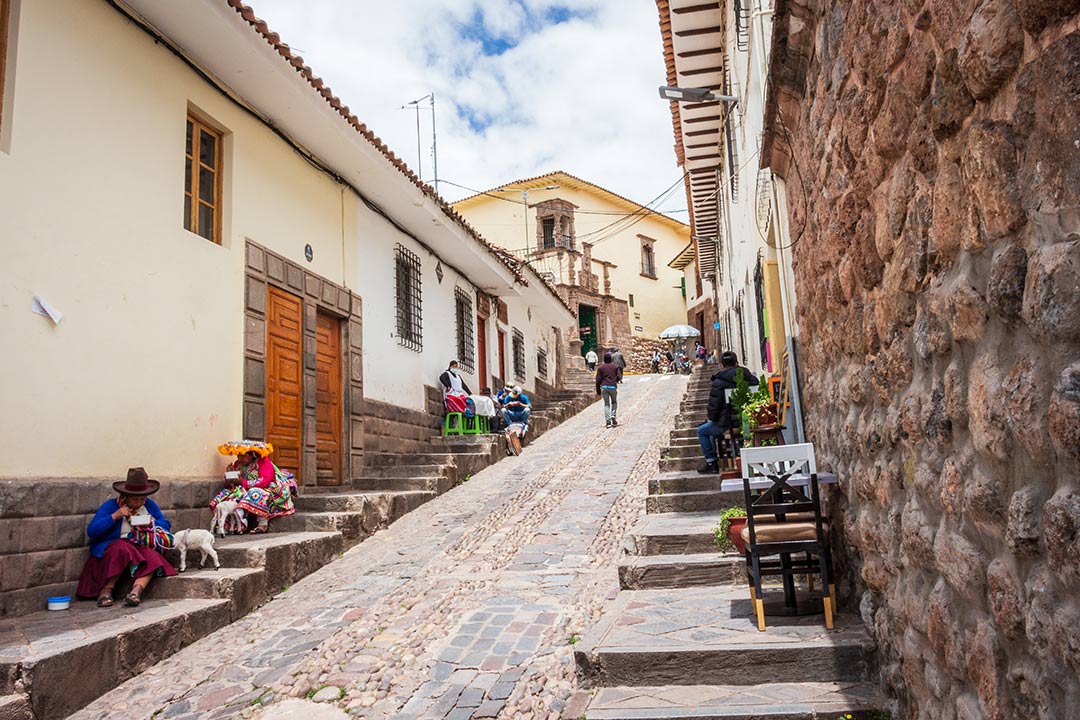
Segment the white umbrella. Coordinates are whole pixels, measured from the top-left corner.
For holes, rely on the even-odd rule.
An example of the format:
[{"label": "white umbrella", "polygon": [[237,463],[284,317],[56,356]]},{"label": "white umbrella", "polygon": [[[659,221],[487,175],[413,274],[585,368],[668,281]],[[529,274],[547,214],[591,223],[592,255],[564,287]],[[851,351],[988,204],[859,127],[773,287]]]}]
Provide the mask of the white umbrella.
[{"label": "white umbrella", "polygon": [[692,326],[684,324],[678,324],[667,328],[658,335],[659,339],[686,339],[700,336],[700,332]]}]

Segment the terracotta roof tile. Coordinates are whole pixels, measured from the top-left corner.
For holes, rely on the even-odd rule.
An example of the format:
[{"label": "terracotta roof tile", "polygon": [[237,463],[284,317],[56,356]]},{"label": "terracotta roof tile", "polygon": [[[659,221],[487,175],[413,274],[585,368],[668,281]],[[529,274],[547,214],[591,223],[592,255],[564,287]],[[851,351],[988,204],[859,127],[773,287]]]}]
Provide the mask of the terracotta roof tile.
[{"label": "terracotta roof tile", "polygon": [[[285,59],[289,62],[328,103],[355,129],[388,159],[392,165],[438,205],[444,214],[462,228],[505,266],[521,284],[528,285],[528,281],[521,272],[520,265],[512,261],[508,255],[499,252],[486,240],[429,185],[416,176],[407,165],[390,150],[387,145],[351,112],[321,79],[304,62],[301,56],[293,54],[288,44],[282,42],[279,34],[270,30],[266,22],[258,17],[252,7],[239,0],[224,0],[250,25]],[[565,307],[573,312],[564,300],[549,286],[555,298]]]}]

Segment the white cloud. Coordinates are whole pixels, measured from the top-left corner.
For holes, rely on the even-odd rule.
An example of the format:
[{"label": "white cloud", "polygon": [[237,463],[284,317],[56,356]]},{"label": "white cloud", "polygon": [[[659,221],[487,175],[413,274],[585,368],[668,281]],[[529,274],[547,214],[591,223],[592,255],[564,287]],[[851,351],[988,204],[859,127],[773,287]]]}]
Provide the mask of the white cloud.
[{"label": "white cloud", "polygon": [[[665,78],[657,10],[653,0],[401,0],[392,2],[329,0],[253,0],[254,10],[320,74],[351,109],[416,170],[416,116],[399,107],[434,90],[437,99],[440,178],[481,189],[559,168],[644,203],[679,180],[681,172],[675,163],[669,108],[655,93]],[[430,113],[422,114],[422,176],[431,180]],[[439,189],[450,200],[470,193],[444,184]],[[664,208],[683,208],[683,193],[676,192]]]}]

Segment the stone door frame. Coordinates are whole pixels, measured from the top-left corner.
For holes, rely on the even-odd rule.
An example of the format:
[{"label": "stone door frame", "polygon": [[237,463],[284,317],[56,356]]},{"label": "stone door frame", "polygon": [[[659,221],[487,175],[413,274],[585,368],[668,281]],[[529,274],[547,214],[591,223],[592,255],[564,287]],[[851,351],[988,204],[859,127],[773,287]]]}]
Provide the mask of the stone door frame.
[{"label": "stone door frame", "polygon": [[302,465],[300,474],[304,485],[314,485],[316,481],[316,313],[321,311],[341,319],[343,384],[342,389],[343,424],[341,481],[345,485],[362,472],[364,447],[363,416],[362,300],[360,296],[247,239],[245,249],[245,317],[243,411],[243,432],[245,439],[265,439],[266,403],[266,302],[269,285],[301,297],[303,305],[302,337],[303,381]]}]

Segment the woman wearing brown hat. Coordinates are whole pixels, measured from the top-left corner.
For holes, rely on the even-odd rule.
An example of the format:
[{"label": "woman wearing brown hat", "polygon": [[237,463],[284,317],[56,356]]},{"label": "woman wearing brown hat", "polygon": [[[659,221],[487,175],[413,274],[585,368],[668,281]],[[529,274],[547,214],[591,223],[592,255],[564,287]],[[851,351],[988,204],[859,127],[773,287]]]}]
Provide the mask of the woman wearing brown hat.
[{"label": "woman wearing brown hat", "polygon": [[129,469],[126,481],[113,482],[113,488],[120,494],[118,498],[109,500],[100,506],[86,531],[90,539],[90,556],[85,563],[75,594],[84,597],[96,597],[98,606],[105,607],[113,605],[112,592],[121,575],[127,572],[134,578],[132,590],[125,598],[125,605],[138,606],[141,601],[141,595],[154,576],[174,576],[177,572],[156,548],[133,542],[137,528],[145,535],[147,528],[168,532],[170,525],[158,505],[148,497],[159,489],[160,483],[150,478],[142,467]]}]

